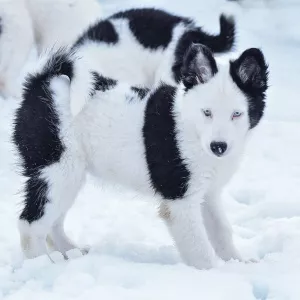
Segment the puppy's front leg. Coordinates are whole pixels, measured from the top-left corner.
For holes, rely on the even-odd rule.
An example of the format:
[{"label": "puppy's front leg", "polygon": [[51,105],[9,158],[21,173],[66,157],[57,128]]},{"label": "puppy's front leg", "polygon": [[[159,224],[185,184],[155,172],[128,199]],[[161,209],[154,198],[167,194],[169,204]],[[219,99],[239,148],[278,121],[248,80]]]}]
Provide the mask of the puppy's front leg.
[{"label": "puppy's front leg", "polygon": [[216,190],[215,192],[211,193],[206,196],[206,200],[203,204],[202,209],[202,213],[207,232],[216,253],[219,257],[225,261],[232,259],[242,261],[241,255],[234,245],[233,240],[232,233],[232,229],[226,217],[219,194]]},{"label": "puppy's front leg", "polygon": [[213,267],[215,256],[214,251],[209,240],[204,225],[201,210],[202,200],[188,199],[180,199],[182,200],[166,201],[162,202],[160,208],[160,216],[164,219],[173,238],[180,254],[184,262],[189,265],[199,269],[208,269]]}]

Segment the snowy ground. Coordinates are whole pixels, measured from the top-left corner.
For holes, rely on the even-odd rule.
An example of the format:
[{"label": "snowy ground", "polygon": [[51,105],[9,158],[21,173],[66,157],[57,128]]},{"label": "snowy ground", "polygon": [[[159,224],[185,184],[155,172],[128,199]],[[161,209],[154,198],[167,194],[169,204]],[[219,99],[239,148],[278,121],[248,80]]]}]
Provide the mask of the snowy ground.
[{"label": "snowy ground", "polygon": [[[221,11],[232,12],[237,16],[239,38],[236,51],[240,52],[247,47],[257,46],[262,48],[270,64],[271,83],[265,120],[253,135],[240,169],[224,194],[225,205],[234,229],[234,237],[245,258],[253,257],[261,260],[258,264],[221,263],[218,268],[207,271],[199,271],[183,265],[162,222],[158,219],[153,204],[135,194],[116,187],[98,188],[91,180],[81,194],[68,218],[66,226],[69,235],[81,245],[92,244],[92,250],[89,255],[53,265],[46,257],[24,262],[20,251],[16,226],[19,197],[16,193],[20,180],[13,172],[13,156],[8,142],[9,138],[11,117],[16,104],[13,100],[0,100],[0,188],[1,192],[0,207],[0,299],[14,300],[25,299],[37,300],[82,299],[139,299],[151,299],[260,300],[300,300],[300,294],[300,154],[300,105],[298,89],[300,61],[298,56],[300,52],[300,2],[296,0],[281,1],[269,0],[264,2],[245,0],[243,6],[223,0],[187,0],[183,1],[155,0],[155,5],[197,18],[207,29],[218,31],[217,17]],[[154,1],[102,0],[106,14],[132,5],[154,5]]]}]

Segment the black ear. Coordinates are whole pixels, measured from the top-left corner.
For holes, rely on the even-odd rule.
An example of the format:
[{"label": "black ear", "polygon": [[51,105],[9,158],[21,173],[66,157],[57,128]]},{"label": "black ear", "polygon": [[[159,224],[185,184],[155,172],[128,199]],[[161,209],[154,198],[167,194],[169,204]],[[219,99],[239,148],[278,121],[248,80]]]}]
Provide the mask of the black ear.
[{"label": "black ear", "polygon": [[208,82],[218,71],[217,67],[216,62],[210,49],[202,44],[192,44],[187,51],[185,55],[183,60],[183,64],[181,72],[182,76],[182,81],[186,88],[189,89],[198,84]]},{"label": "black ear", "polygon": [[236,61],[231,61],[230,66],[230,73],[234,81],[238,86],[242,90],[247,94],[254,96],[264,93],[268,87],[268,65],[266,64],[264,56],[260,49],[254,48],[250,48],[242,53],[240,57]]},{"label": "black ear", "polygon": [[268,66],[265,61],[264,56],[260,49],[255,48],[251,48],[243,52],[240,57],[236,60],[230,62],[230,74],[233,80],[243,93],[247,96],[248,102],[249,111],[250,129],[254,128],[260,121],[264,113],[265,105],[266,90],[268,89]]}]

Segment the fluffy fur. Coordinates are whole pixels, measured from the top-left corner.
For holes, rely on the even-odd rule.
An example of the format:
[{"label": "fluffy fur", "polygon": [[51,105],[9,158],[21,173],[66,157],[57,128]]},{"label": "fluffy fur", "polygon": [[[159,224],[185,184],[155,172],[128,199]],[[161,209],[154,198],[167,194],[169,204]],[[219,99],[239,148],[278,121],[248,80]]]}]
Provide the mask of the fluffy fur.
[{"label": "fluffy fur", "polygon": [[93,77],[89,70],[94,70],[109,77],[128,82],[132,84],[150,87],[162,80],[170,85],[181,81],[183,62],[186,52],[193,43],[200,43],[206,45],[215,53],[221,53],[231,50],[235,41],[235,27],[234,20],[230,17],[220,16],[220,34],[212,35],[202,30],[193,20],[172,14],[162,10],[147,8],[149,9],[134,9],[118,13],[105,20],[99,21],[90,26],[75,44],[73,48],[81,59],[76,62],[76,75],[71,87],[72,111],[76,115],[84,106],[88,92],[92,87]]},{"label": "fluffy fur", "polygon": [[34,36],[30,17],[23,0],[0,0],[0,29],[1,27],[0,36],[0,92],[4,97],[13,96],[17,96],[20,89],[18,85],[18,80],[21,70],[27,59],[34,42]]},{"label": "fluffy fur", "polygon": [[99,1],[95,0],[22,0],[25,1],[29,12],[33,22],[37,45],[40,53],[45,50],[51,48],[58,48],[72,45],[81,33],[88,27],[90,23],[95,21],[101,17],[102,13]]},{"label": "fluffy fur", "polygon": [[20,94],[20,87],[18,84],[18,77],[28,57],[30,51],[36,43],[39,54],[50,48],[59,48],[63,46],[70,46],[77,40],[79,35],[87,28],[90,23],[100,18],[101,14],[100,6],[97,0],[0,0],[0,91],[4,97],[13,96],[18,97]]},{"label": "fluffy fur", "polygon": [[[149,91],[137,89],[93,71],[94,89],[86,106],[75,118],[70,113],[70,84],[75,78],[74,59],[66,53],[58,52],[28,77],[22,103],[16,114],[16,124],[14,130],[14,143],[22,160],[23,173],[28,179],[24,188],[24,209],[20,217],[19,225],[22,247],[26,256],[32,258],[47,252],[46,239],[51,239],[55,250],[67,256],[66,252],[76,246],[66,236],[63,229],[64,219],[84,181],[86,172],[90,172],[104,181],[111,181],[148,195],[160,203],[160,214],[164,219],[183,259],[187,264],[201,269],[213,267],[216,254],[224,260],[235,259],[242,260],[233,243],[231,232],[219,199],[222,189],[234,172],[244,147],[249,132],[253,127],[251,121],[253,111],[261,110],[258,115],[262,116],[267,85],[267,68],[262,52],[257,49],[249,49],[229,65],[217,65],[207,47],[193,44],[187,52],[184,62],[186,73],[197,83],[187,88],[183,83],[191,81],[183,78],[181,83],[173,85],[161,83]],[[223,153],[212,151],[212,143],[226,143],[227,149]],[[23,124],[28,118],[33,125]],[[240,85],[240,81],[247,85],[247,90]],[[250,99],[247,93],[255,96]]]}]

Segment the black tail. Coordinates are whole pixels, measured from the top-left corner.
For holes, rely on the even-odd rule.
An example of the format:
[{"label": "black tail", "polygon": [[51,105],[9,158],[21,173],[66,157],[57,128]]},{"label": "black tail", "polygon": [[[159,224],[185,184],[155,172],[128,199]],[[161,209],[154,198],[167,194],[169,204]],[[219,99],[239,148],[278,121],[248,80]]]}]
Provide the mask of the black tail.
[{"label": "black tail", "polygon": [[211,49],[212,52],[217,53],[223,53],[232,50],[235,44],[235,33],[236,35],[235,21],[232,16],[228,16],[221,14],[219,19],[220,29],[220,33],[217,35],[213,35],[206,32],[201,29],[203,28],[197,28],[186,33],[190,35],[190,42],[203,44]]},{"label": "black tail", "polygon": [[235,44],[235,33],[236,35],[235,21],[233,17],[226,16],[222,14],[219,19],[220,25],[220,34],[216,36],[211,36],[210,40],[208,39],[209,44],[207,46],[211,48],[212,51],[217,53],[231,51]]},{"label": "black tail", "polygon": [[212,35],[203,31],[201,27],[193,27],[185,32],[180,38],[176,47],[175,54],[175,62],[172,68],[174,78],[177,83],[181,80],[181,70],[184,57],[186,53],[192,44],[202,44],[208,47],[214,53],[224,53],[229,51],[233,49],[235,42],[235,22],[233,17],[228,17],[222,14],[219,19],[220,23],[220,33],[217,35]]},{"label": "black tail", "polygon": [[73,78],[74,61],[74,57],[73,53],[62,48],[50,54],[45,63],[41,66],[40,70],[30,74],[27,77],[24,84],[24,93],[31,91],[29,90],[34,90],[40,86],[47,83],[50,79],[56,76],[63,75],[69,76],[70,80]]},{"label": "black tail", "polygon": [[60,130],[60,115],[55,102],[56,94],[51,87],[51,79],[57,76],[65,75],[72,79],[73,75],[73,56],[70,52],[63,50],[59,50],[48,57],[45,62],[42,60],[38,70],[28,75],[25,80],[22,98],[23,100],[15,115],[15,120],[13,136],[13,141],[22,159],[22,173],[26,176],[37,176],[41,169],[58,161],[61,155],[64,150],[64,146],[61,141],[59,134]]}]

